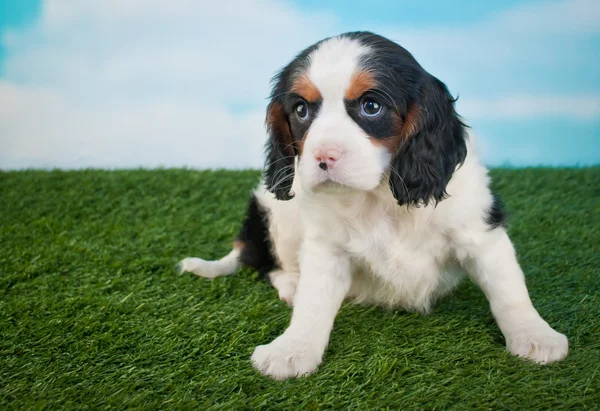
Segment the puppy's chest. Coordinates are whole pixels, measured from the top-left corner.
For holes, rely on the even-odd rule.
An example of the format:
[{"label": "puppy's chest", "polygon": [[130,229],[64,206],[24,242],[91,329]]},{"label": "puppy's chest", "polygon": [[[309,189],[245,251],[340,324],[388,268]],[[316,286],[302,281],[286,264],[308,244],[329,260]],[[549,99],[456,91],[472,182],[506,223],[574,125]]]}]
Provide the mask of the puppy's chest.
[{"label": "puppy's chest", "polygon": [[446,248],[444,236],[429,227],[417,225],[414,220],[406,219],[381,218],[364,221],[348,223],[347,240],[345,247],[354,262],[358,266],[367,268],[374,273],[384,277],[391,275],[400,275],[428,270],[439,265]]}]

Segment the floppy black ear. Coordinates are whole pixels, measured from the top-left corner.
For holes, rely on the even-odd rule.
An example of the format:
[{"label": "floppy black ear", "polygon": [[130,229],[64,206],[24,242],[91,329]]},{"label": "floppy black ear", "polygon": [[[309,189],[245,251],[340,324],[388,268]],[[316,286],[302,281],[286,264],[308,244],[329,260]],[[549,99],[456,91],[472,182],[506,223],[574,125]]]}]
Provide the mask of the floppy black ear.
[{"label": "floppy black ear", "polygon": [[455,111],[454,106],[455,101],[444,84],[432,76],[426,83],[420,97],[409,108],[403,128],[405,133],[403,141],[391,163],[393,169],[390,173],[390,187],[399,204],[417,205],[421,204],[437,203],[445,198],[447,185],[457,166],[463,163],[467,153],[465,126]]},{"label": "floppy black ear", "polygon": [[294,176],[294,162],[296,154],[296,150],[289,123],[285,114],[283,106],[280,102],[275,99],[269,105],[267,109],[266,126],[267,124],[268,139],[265,147],[266,155],[266,159],[263,174],[264,182],[267,189],[274,194],[278,200],[289,200],[294,197],[290,193],[291,186]]}]

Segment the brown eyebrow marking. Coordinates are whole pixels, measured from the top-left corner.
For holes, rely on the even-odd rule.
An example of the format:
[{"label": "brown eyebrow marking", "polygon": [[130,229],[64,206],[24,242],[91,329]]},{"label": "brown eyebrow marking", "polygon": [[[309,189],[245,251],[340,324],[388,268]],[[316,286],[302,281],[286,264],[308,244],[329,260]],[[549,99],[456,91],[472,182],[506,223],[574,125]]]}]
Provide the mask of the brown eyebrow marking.
[{"label": "brown eyebrow marking", "polygon": [[376,87],[377,83],[373,74],[373,73],[366,71],[359,71],[353,75],[351,80],[350,85],[346,91],[345,96],[346,100],[355,100],[359,98],[366,92]]},{"label": "brown eyebrow marking", "polygon": [[307,74],[302,74],[295,80],[293,85],[291,91],[297,94],[303,98],[308,102],[315,102],[322,98],[321,93],[311,80]]}]

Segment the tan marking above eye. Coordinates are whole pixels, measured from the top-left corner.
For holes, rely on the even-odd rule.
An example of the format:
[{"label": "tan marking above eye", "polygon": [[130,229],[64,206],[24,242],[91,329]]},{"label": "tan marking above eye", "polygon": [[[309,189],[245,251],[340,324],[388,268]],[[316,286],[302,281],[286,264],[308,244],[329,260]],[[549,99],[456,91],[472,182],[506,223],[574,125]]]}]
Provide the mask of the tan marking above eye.
[{"label": "tan marking above eye", "polygon": [[345,96],[346,100],[355,100],[359,98],[366,92],[376,87],[377,83],[373,74],[373,73],[366,71],[359,71],[353,75],[351,80],[350,85],[346,91]]},{"label": "tan marking above eye", "polygon": [[302,74],[295,80],[293,85],[291,91],[297,94],[301,97],[308,102],[315,102],[322,98],[321,94],[317,87],[313,83],[310,79],[307,74]]}]

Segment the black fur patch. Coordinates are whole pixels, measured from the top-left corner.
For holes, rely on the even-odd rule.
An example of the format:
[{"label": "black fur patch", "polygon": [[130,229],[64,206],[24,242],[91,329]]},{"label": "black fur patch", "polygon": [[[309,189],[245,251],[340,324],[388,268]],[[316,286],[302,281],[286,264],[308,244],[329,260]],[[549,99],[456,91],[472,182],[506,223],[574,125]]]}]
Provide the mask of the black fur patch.
[{"label": "black fur patch", "polygon": [[422,113],[420,129],[401,146],[391,164],[396,173],[390,173],[390,186],[399,204],[410,204],[418,206],[421,202],[426,205],[431,203],[435,204],[447,197],[446,188],[456,168],[464,162],[467,154],[465,125],[454,110],[454,100],[450,95],[445,85],[431,76],[428,83],[424,90],[420,101]]},{"label": "black fur patch", "polygon": [[493,202],[491,207],[486,216],[486,222],[490,227],[492,229],[502,226],[505,227],[506,225],[507,215],[504,208],[504,204],[500,196],[495,193],[492,193],[493,197]]},{"label": "black fur patch", "polygon": [[239,259],[240,263],[253,268],[267,281],[270,282],[268,274],[276,268],[276,259],[272,252],[272,244],[270,238],[268,227],[268,215],[258,201],[255,195],[252,195],[249,202],[246,216],[241,230],[237,237],[237,241],[242,242],[243,246]]},{"label": "black fur patch", "polygon": [[[381,93],[377,94],[372,91],[366,93],[361,98],[354,100],[346,100],[345,103],[347,113],[369,136],[380,139],[389,137],[397,132],[395,128],[396,125],[391,114],[390,104],[381,98]],[[365,98],[370,98],[382,105],[382,112],[377,117],[369,118],[361,115],[361,104]]]},{"label": "black fur patch", "polygon": [[[295,141],[300,141],[303,137],[318,114],[323,100],[318,100],[314,102],[307,102],[300,97],[293,93],[290,94],[285,96],[284,101],[284,109],[289,122],[292,135]],[[293,112],[296,105],[301,102],[303,102],[307,105],[308,111],[308,118],[305,120],[300,120]]]}]

